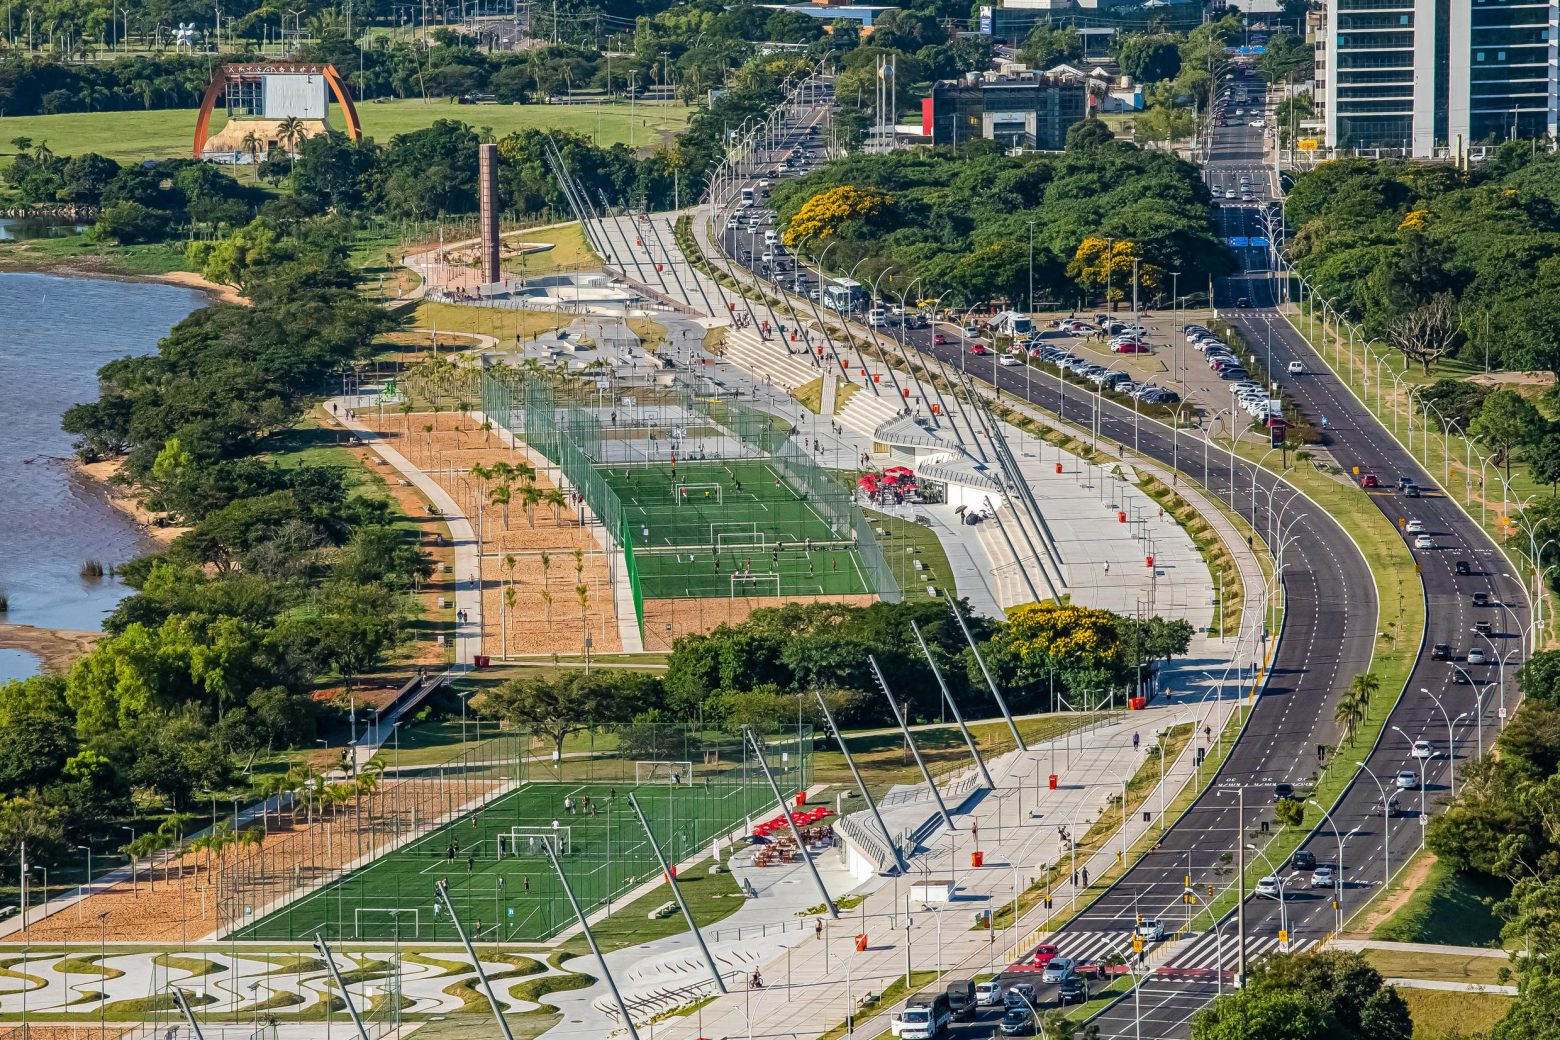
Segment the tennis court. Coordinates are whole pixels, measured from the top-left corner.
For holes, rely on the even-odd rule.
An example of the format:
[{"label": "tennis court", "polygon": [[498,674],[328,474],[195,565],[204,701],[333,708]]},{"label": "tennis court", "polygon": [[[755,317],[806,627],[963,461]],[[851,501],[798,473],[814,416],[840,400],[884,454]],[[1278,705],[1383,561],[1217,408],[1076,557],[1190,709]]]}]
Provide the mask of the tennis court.
[{"label": "tennis court", "polygon": [[[756,764],[736,754],[714,764],[701,754],[698,761],[596,761],[597,768],[532,766],[533,773],[564,777],[526,782],[467,815],[422,836],[234,933],[238,939],[299,940],[321,932],[330,940],[456,940],[449,918],[435,908],[434,884],[447,880],[450,897],[468,933],[485,941],[543,941],[574,922],[572,911],[546,852],[549,843],[559,855],[571,887],[587,913],[607,907],[637,885],[659,874],[658,862],[627,796],[632,791],[663,853],[673,862],[708,852],[713,841],[743,827],[745,821],[777,812],[773,791]],[[765,754],[776,781],[788,799],[805,786],[811,735],[792,732],[783,752],[777,743]]]}]

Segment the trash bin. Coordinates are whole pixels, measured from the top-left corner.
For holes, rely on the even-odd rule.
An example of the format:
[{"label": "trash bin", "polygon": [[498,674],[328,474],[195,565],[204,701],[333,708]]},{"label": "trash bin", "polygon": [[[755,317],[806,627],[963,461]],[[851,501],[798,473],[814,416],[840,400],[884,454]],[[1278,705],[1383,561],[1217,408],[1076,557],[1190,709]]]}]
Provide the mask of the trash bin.
[{"label": "trash bin", "polygon": [[1058,774],[1049,774],[1048,781],[1048,786],[1049,790],[1054,791],[1057,789],[1058,783]]},{"label": "trash bin", "polygon": [[977,868],[983,867],[984,859],[984,854],[982,850],[973,850],[971,853],[971,863],[972,867]]}]

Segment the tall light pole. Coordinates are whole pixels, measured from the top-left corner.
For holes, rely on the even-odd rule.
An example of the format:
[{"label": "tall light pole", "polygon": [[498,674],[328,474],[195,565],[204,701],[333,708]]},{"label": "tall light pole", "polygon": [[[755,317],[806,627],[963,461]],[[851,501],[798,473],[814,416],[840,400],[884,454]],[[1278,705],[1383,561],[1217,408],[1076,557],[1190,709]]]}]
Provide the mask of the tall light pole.
[{"label": "tall light pole", "polygon": [[1383,884],[1383,891],[1390,882],[1391,873],[1390,866],[1390,836],[1389,832],[1390,810],[1390,802],[1385,789],[1380,780],[1363,762],[1355,761],[1356,766],[1359,770],[1372,779],[1378,789],[1382,811],[1383,833],[1383,861],[1384,865]]},{"label": "tall light pole", "polygon": [[1446,723],[1448,732],[1449,778],[1449,785],[1452,796],[1456,795],[1455,774],[1455,748],[1453,723],[1465,717],[1469,713],[1463,712],[1454,719],[1449,717],[1440,699],[1422,686],[1419,691],[1429,697],[1436,705]]}]

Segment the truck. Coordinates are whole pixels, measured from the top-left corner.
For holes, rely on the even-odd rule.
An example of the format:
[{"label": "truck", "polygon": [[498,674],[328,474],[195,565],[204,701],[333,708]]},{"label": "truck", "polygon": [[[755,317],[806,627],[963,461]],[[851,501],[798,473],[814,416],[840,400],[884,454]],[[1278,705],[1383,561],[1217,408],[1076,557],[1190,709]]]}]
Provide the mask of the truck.
[{"label": "truck", "polygon": [[1026,337],[1032,333],[1034,328],[1031,318],[1026,314],[1015,311],[1003,311],[992,317],[988,323],[989,329],[998,336],[1011,337]]},{"label": "truck", "polygon": [[921,994],[911,998],[891,1022],[891,1034],[901,1040],[934,1040],[946,1031],[952,1019],[950,999],[946,993],[940,992],[933,995]]},{"label": "truck", "polygon": [[949,1002],[950,1012],[954,1019],[962,1021],[971,1019],[976,1015],[978,1008],[976,988],[972,980],[953,981],[947,987],[945,992]]}]

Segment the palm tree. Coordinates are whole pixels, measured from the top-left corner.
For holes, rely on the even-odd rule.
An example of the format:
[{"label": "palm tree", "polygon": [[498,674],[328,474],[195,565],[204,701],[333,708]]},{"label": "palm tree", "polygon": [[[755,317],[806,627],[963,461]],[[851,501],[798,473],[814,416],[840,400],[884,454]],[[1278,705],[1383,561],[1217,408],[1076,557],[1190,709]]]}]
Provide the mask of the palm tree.
[{"label": "palm tree", "polygon": [[301,119],[293,116],[287,116],[277,126],[276,131],[279,142],[291,153],[293,166],[295,166],[297,147],[306,136],[307,132],[304,124]]},{"label": "palm tree", "polygon": [[561,527],[561,510],[567,503],[567,498],[560,489],[553,487],[542,494],[542,501],[552,508],[556,525]]},{"label": "palm tree", "polygon": [[1355,676],[1349,685],[1349,691],[1359,703],[1362,717],[1368,717],[1370,704],[1374,695],[1380,690],[1380,679],[1372,672],[1368,671]]},{"label": "palm tree", "polygon": [[552,596],[551,591],[545,588],[541,591],[540,595],[544,608],[544,617],[548,625],[550,626]]},{"label": "palm tree", "polygon": [[508,525],[508,510],[512,497],[512,489],[510,484],[504,483],[492,488],[489,492],[489,504],[500,507],[502,511],[503,526],[507,531]]},{"label": "palm tree", "polygon": [[484,445],[489,444],[491,440],[491,435],[493,428],[493,422],[485,419],[481,425],[481,429],[484,435],[483,440]]},{"label": "palm tree", "polygon": [[505,608],[502,629],[503,636],[501,653],[503,657],[507,658],[507,633],[509,620],[513,615],[517,597],[516,591],[512,584],[504,590],[503,603]]},{"label": "palm tree", "polygon": [[576,584],[575,591],[579,604],[581,613],[582,627],[586,627],[586,619],[589,589],[588,585],[584,583]]},{"label": "palm tree", "polygon": [[493,471],[479,463],[474,463],[469,472],[470,476],[477,482],[479,500],[484,496],[485,482],[493,477]]},{"label": "palm tree", "polygon": [[550,624],[550,617],[551,595],[549,587],[550,579],[550,567],[553,559],[548,552],[543,551],[538,555],[543,574],[543,589],[541,593],[546,621]]},{"label": "palm tree", "polygon": [[507,570],[509,578],[509,585],[512,590],[514,583],[514,572],[517,565],[517,558],[512,554],[507,554],[503,561],[503,566]]},{"label": "palm tree", "polygon": [[534,509],[541,499],[541,494],[533,483],[525,483],[519,490],[522,505],[526,514],[529,526],[534,529]]},{"label": "palm tree", "polygon": [[427,435],[428,455],[430,465],[432,464],[433,456],[433,440],[434,424],[429,423],[422,426],[423,431]]},{"label": "palm tree", "polygon": [[410,428],[410,417],[414,410],[414,407],[410,401],[403,401],[400,408],[404,421],[404,432],[409,438]]},{"label": "palm tree", "polygon": [[256,163],[262,144],[259,135],[253,130],[249,130],[244,136],[241,142],[242,151],[250,157],[251,164]]},{"label": "palm tree", "polygon": [[1355,730],[1363,719],[1364,713],[1360,701],[1347,690],[1340,698],[1335,711],[1334,721],[1338,722],[1344,729],[1344,737],[1352,746]]}]

